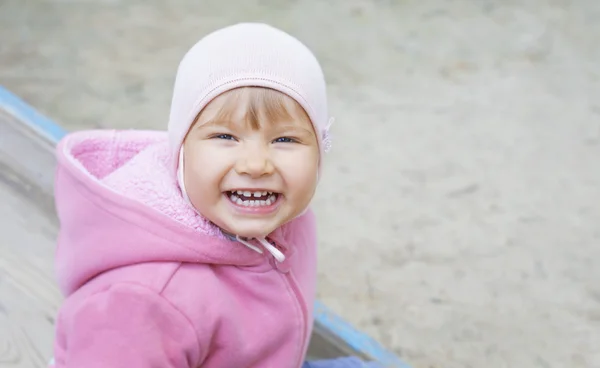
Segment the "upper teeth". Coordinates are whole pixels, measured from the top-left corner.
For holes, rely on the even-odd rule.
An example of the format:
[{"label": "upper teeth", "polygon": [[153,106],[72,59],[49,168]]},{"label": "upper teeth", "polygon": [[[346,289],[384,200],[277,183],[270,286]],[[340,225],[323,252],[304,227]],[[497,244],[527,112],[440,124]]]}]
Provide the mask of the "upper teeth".
[{"label": "upper teeth", "polygon": [[271,192],[255,192],[254,196],[258,198],[264,193],[270,193],[266,200],[262,200],[258,199],[254,200],[247,199],[245,198],[250,198],[250,195],[246,195],[247,192],[240,191],[236,191],[237,195],[233,192],[230,196],[230,200],[234,203],[244,206],[248,207],[269,206],[277,201],[277,196]]},{"label": "upper teeth", "polygon": [[238,190],[237,193],[238,195],[248,197],[253,197],[251,196],[258,197],[265,196],[273,194],[273,192],[263,191],[254,191],[256,192],[244,191]]}]

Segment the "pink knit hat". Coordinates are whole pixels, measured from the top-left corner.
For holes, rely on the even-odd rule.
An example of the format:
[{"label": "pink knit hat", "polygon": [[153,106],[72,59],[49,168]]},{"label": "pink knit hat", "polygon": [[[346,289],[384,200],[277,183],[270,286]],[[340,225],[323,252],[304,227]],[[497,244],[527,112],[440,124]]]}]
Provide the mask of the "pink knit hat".
[{"label": "pink knit hat", "polygon": [[247,86],[267,87],[284,93],[294,99],[303,107],[310,119],[317,135],[321,156],[329,147],[328,129],[331,122],[328,115],[326,85],[321,67],[312,52],[297,39],[282,31],[266,24],[250,23],[241,23],[220,29],[209,34],[196,43],[185,55],[178,68],[172,100],[168,128],[172,158],[173,170],[177,169],[179,154],[183,140],[199,112],[214,98],[231,89]]}]

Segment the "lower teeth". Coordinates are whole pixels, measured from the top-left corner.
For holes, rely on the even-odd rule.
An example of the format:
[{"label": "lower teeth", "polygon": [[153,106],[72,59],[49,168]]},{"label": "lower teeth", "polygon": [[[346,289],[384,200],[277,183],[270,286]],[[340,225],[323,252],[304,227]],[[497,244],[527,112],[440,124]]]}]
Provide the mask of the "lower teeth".
[{"label": "lower teeth", "polygon": [[272,195],[267,198],[267,200],[243,200],[235,194],[231,194],[230,196],[230,200],[235,203],[242,206],[250,207],[254,207],[269,206],[275,202],[277,198],[277,195]]}]

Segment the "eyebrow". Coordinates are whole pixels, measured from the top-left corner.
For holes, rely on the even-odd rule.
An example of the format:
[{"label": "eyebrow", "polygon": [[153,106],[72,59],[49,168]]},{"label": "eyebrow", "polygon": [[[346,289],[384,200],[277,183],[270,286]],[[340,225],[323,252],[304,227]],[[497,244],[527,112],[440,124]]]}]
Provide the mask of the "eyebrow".
[{"label": "eyebrow", "polygon": [[230,120],[221,120],[219,119],[215,120],[211,119],[201,124],[199,124],[194,128],[197,129],[216,127],[222,127],[232,129],[238,124],[236,124]]},{"label": "eyebrow", "polygon": [[[202,124],[196,126],[195,129],[210,128],[216,128],[220,127],[227,128],[233,130],[239,126],[240,124],[230,120],[215,119],[217,120],[210,120]],[[299,124],[294,124],[288,123],[280,124],[274,123],[276,124],[270,124],[270,128],[279,131],[301,130],[309,134],[314,134],[314,130],[312,128],[312,124],[308,123],[309,127],[305,127]]]},{"label": "eyebrow", "polygon": [[280,131],[293,130],[301,130],[305,132],[310,134],[314,134],[314,130],[308,127],[305,127],[298,124],[291,124],[287,123],[289,124],[278,125],[274,128]]}]

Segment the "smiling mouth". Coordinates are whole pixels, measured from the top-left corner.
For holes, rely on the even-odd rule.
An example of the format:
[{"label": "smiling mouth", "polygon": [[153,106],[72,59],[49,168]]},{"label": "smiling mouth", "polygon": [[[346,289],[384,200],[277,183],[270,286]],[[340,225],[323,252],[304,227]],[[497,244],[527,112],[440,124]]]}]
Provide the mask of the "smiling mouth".
[{"label": "smiling mouth", "polygon": [[276,192],[268,191],[250,191],[237,190],[233,191],[229,191],[225,192],[230,201],[240,206],[249,207],[268,207],[275,203],[281,194]]}]

